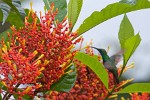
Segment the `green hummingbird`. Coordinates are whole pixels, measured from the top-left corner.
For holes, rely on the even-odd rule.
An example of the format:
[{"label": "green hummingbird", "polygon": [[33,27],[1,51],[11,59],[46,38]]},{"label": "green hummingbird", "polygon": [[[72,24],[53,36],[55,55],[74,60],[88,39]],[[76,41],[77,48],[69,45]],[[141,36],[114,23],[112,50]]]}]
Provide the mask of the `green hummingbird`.
[{"label": "green hummingbird", "polygon": [[118,84],[119,84],[118,73],[117,67],[116,66],[121,59],[122,56],[121,56],[120,52],[115,55],[114,55],[110,57],[108,55],[105,49],[98,48],[94,47],[91,48],[93,48],[97,50],[98,50],[101,55],[103,60],[103,64],[106,69],[108,69],[108,71],[110,71],[113,75],[117,83]]}]

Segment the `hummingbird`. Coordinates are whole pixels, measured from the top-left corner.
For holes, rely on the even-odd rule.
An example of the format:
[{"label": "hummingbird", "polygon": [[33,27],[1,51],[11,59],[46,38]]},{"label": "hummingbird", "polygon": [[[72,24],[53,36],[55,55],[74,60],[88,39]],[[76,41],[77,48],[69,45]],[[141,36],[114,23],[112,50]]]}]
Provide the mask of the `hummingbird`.
[{"label": "hummingbird", "polygon": [[121,56],[120,52],[110,57],[108,55],[105,49],[98,48],[94,47],[91,48],[93,48],[97,50],[98,50],[98,51],[101,55],[103,60],[103,64],[106,69],[113,74],[114,77],[117,84],[119,84],[118,73],[117,67],[116,66],[121,59],[122,56]]}]

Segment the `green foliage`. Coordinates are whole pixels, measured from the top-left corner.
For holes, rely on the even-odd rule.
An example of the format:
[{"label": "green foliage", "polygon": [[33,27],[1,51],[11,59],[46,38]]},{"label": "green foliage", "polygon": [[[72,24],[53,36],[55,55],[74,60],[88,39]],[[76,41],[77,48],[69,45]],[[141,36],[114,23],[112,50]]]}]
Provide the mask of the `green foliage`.
[{"label": "green foliage", "polygon": [[116,94],[125,93],[135,93],[139,92],[150,93],[150,83],[136,83],[132,84],[126,87],[120,91],[115,93],[118,93]]},{"label": "green foliage", "polygon": [[[21,5],[20,0],[2,0],[0,3],[0,8],[2,12],[0,14],[1,18],[4,18],[2,20],[2,24],[6,23],[4,22],[7,21],[7,18],[9,22],[10,21],[11,24],[14,25],[14,22],[11,21],[16,20],[18,20],[19,17],[19,21],[18,22],[22,21],[20,22],[24,21],[24,18],[26,14],[25,13],[23,8],[21,8]],[[11,15],[15,16],[15,19],[12,20],[12,19],[13,18],[9,19],[8,16],[13,16]],[[20,26],[18,25],[16,24],[16,26]]]},{"label": "green foliage", "polygon": [[84,20],[84,21],[80,26],[78,32],[79,32],[78,35],[80,35],[94,27],[99,24],[100,24],[105,21],[119,15],[133,11],[139,10],[142,9],[150,8],[150,2],[147,0],[138,0],[136,4],[133,5],[133,3],[131,4],[125,2],[123,3],[120,2],[111,4],[106,7],[99,12],[100,11],[96,11],[92,13],[89,17]]},{"label": "green foliage", "polygon": [[2,100],[2,94],[0,94],[0,100]]},{"label": "green foliage", "polygon": [[71,31],[74,26],[79,16],[82,6],[83,0],[70,0],[68,6],[68,17],[69,23],[70,21],[72,25],[71,29]]},{"label": "green foliage", "polygon": [[118,36],[120,37],[118,37],[120,41],[121,48],[124,48],[125,41],[129,38],[133,36],[134,36],[134,30],[131,23],[130,22],[127,16],[125,15],[121,23],[119,32]]},{"label": "green foliage", "polygon": [[60,91],[65,92],[69,92],[71,90],[75,83],[77,75],[76,67],[73,65],[69,66],[65,71],[67,73],[63,75],[60,79],[60,80],[55,83],[51,86],[51,90]]},{"label": "green foliage", "polygon": [[140,43],[141,41],[140,35],[138,34],[130,38],[125,41],[125,45],[124,50],[125,50],[124,57],[124,64],[126,64],[131,56],[134,52]]},{"label": "green foliage", "polygon": [[[54,3],[55,7],[54,10],[56,10],[56,8],[58,8],[58,10],[59,11],[56,17],[55,20],[57,20],[61,22],[67,14],[67,3],[66,0],[48,0],[48,1],[47,0],[44,0],[45,6],[48,11],[50,9],[50,6],[48,6],[49,4]],[[49,2],[48,1],[49,1]],[[47,4],[48,3],[48,4]]]},{"label": "green foliage", "polygon": [[124,49],[124,55],[123,53],[124,57],[124,65],[126,65],[129,59],[136,49],[140,43],[141,39],[139,34],[138,34],[134,36],[134,30],[131,23],[130,22],[127,16],[125,15],[120,25],[120,29],[119,32],[118,37],[120,41],[120,44],[123,51]]},{"label": "green foliage", "polygon": [[2,24],[2,26],[5,22],[9,14],[10,10],[10,9],[9,5],[6,4],[2,2],[1,4],[0,2],[0,8],[2,12],[1,14],[0,12],[1,17],[3,14]]},{"label": "green foliage", "polygon": [[[0,39],[4,38],[5,42],[8,41],[8,34],[7,33],[12,31],[9,29],[6,31],[1,33],[0,35]],[[0,47],[1,47],[1,46],[0,45]]]},{"label": "green foliage", "polygon": [[106,88],[108,88],[108,74],[104,67],[98,60],[99,59],[94,59],[96,58],[89,55],[82,53],[81,54],[80,52],[76,54],[75,57],[77,59],[82,62],[82,63],[86,65],[91,69],[94,71],[92,72],[96,72],[95,73],[100,79],[102,81]]},{"label": "green foliage", "polygon": [[44,3],[47,10],[51,9],[50,8],[50,5],[48,0],[43,0]]}]

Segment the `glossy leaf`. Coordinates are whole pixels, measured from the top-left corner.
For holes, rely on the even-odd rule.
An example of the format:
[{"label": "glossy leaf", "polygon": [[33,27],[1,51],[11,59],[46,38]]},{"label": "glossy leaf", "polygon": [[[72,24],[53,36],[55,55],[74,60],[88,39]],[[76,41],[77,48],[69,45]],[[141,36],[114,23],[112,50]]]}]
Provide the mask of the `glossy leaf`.
[{"label": "glossy leaf", "polygon": [[4,24],[9,14],[10,10],[9,4],[8,6],[7,4],[2,2],[1,4],[0,2],[0,10],[3,12],[1,13],[0,14],[1,15],[3,19],[2,20],[2,26]]},{"label": "glossy leaf", "polygon": [[49,0],[43,0],[44,3],[47,10],[51,9],[50,8]]},{"label": "glossy leaf", "polygon": [[133,5],[137,3],[137,0],[121,0],[120,3],[133,4]]},{"label": "glossy leaf", "polygon": [[[0,16],[2,14],[3,16],[3,23],[1,24],[4,24],[7,18],[11,11],[12,12],[14,13],[14,10],[17,17],[18,15],[22,20],[20,21],[24,21],[25,15],[26,15],[24,10],[21,6],[20,0],[2,0],[4,1],[0,3],[0,7],[3,13],[1,13],[0,12]],[[15,20],[17,20],[16,18]]]},{"label": "glossy leaf", "polygon": [[135,93],[140,92],[144,93],[142,92],[146,93],[150,93],[150,83],[135,83],[133,84],[132,84],[126,87],[120,91],[115,93],[118,93],[116,94],[123,93]]},{"label": "glossy leaf", "polygon": [[78,35],[80,35],[94,27],[99,24],[100,24],[105,21],[119,15],[133,11],[134,11],[142,9],[150,8],[150,2],[147,0],[138,0],[136,4],[132,5],[134,4],[129,4],[129,2],[127,3],[123,3],[119,2],[111,4],[106,7],[100,11],[96,11],[91,14],[88,18],[86,18],[79,28],[78,33]]},{"label": "glossy leaf", "polygon": [[126,40],[133,36],[134,36],[134,30],[131,23],[130,22],[127,16],[125,15],[121,23],[120,27],[119,34],[118,34],[121,46],[122,49],[124,49],[124,44]]},{"label": "glossy leaf", "polygon": [[76,67],[74,65],[70,65],[72,66],[68,67],[68,70],[67,68],[65,72],[69,72],[68,73],[63,75],[60,79],[60,80],[55,83],[51,86],[51,90],[65,92],[69,92],[71,90],[75,83],[77,76]]},{"label": "glossy leaf", "polygon": [[[15,6],[17,10],[15,10],[16,13],[22,17],[20,18],[24,21],[26,14],[24,10],[21,6],[21,4],[20,0],[12,0],[12,4]],[[14,7],[14,9],[15,9],[15,8]],[[19,13],[18,14],[18,12],[19,12]]]},{"label": "glossy leaf", "polygon": [[134,52],[140,43],[141,41],[140,35],[138,34],[134,36],[125,41],[124,48],[125,51],[124,56],[124,64],[126,64],[131,56]]},{"label": "glossy leaf", "polygon": [[79,16],[82,6],[83,0],[70,0],[68,6],[68,18],[69,22],[71,22],[72,25],[71,30],[73,28]]},{"label": "glossy leaf", "polygon": [[99,60],[94,58],[96,57],[93,57],[84,53],[77,53],[75,56],[75,58],[82,62],[82,63],[86,65],[92,70],[94,71],[92,72],[96,72],[95,73],[100,79],[102,81],[106,88],[108,88],[108,74],[103,65],[104,64],[102,64],[98,61]]},{"label": "glossy leaf", "polygon": [[49,0],[50,5],[52,2],[53,2],[55,6],[54,9],[55,7],[55,11],[57,7],[58,9],[58,13],[55,19],[56,20],[62,21],[67,14],[67,4],[66,0]]}]

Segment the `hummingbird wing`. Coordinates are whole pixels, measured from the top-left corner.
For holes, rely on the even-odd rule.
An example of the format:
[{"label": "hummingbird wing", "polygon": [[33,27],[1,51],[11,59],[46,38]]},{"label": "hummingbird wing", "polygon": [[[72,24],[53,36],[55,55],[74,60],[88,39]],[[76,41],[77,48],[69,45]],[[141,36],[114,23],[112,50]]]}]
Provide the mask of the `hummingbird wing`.
[{"label": "hummingbird wing", "polygon": [[120,51],[110,57],[110,58],[115,64],[116,66],[122,59],[123,50],[120,50]]}]

